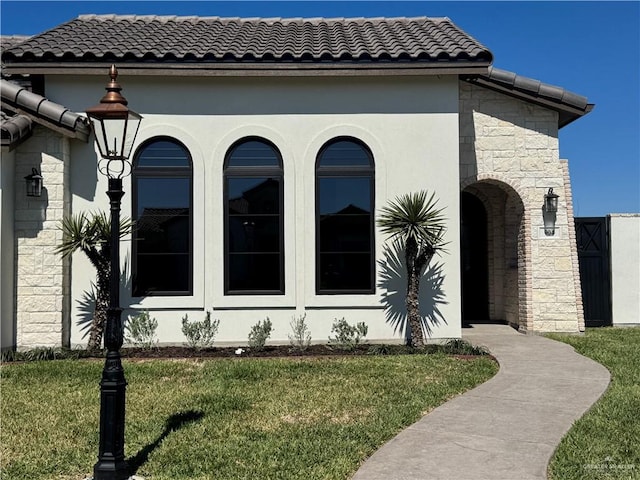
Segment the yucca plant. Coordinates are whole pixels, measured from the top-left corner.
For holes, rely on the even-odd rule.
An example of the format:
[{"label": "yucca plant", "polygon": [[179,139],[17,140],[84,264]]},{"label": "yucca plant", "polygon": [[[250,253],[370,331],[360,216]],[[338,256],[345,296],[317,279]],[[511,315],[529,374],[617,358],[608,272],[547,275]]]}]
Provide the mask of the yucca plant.
[{"label": "yucca plant", "polygon": [[446,219],[441,208],[437,208],[437,201],[434,194],[426,191],[420,191],[402,195],[398,197],[382,209],[377,219],[377,223],[383,233],[388,234],[393,241],[399,242],[401,248],[405,253],[405,261],[407,272],[407,292],[406,297],[407,319],[410,332],[409,345],[416,347],[424,345],[424,338],[423,327],[419,307],[419,296],[420,278],[434,255],[445,247],[444,236],[446,229]]},{"label": "yucca plant", "polygon": [[[85,253],[96,270],[96,302],[92,321],[89,329],[88,350],[96,350],[100,348],[107,315],[109,299],[110,259],[110,246],[111,229],[110,218],[103,212],[81,212],[75,215],[65,216],[59,226],[63,233],[63,242],[57,247],[56,252],[66,257],[78,251]],[[123,217],[120,221],[120,238],[130,233],[132,226],[131,220]]]}]

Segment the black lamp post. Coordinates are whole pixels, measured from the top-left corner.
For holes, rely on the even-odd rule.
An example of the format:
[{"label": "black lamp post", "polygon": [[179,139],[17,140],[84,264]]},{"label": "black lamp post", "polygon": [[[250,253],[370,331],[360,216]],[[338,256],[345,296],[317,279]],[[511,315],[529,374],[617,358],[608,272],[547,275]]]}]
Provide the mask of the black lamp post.
[{"label": "black lamp post", "polygon": [[101,382],[99,455],[98,461],[94,466],[94,480],[123,480],[129,478],[129,471],[124,455],[125,397],[126,383],[119,350],[123,343],[123,329],[119,299],[119,284],[120,270],[119,265],[120,207],[123,194],[122,179],[131,173],[131,163],[128,161],[142,117],[127,108],[127,100],[120,94],[121,88],[117,81],[117,68],[112,64],[109,73],[111,80],[106,88],[107,92],[98,105],[86,110],[91,124],[102,159],[98,162],[98,170],[108,178],[108,189],[107,194],[110,200],[111,228],[110,235],[110,295],[104,339],[107,352]]}]

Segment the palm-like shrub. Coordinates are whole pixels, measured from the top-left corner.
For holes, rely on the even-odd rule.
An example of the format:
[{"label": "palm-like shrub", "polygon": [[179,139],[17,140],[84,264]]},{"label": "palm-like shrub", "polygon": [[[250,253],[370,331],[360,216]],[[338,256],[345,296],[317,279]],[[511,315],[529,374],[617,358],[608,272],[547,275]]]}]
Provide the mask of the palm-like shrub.
[{"label": "palm-like shrub", "polygon": [[[96,302],[92,321],[89,329],[88,350],[96,350],[100,348],[107,315],[109,302],[110,256],[110,247],[111,229],[110,218],[103,212],[94,212],[88,213],[82,212],[77,214],[64,217],[60,225],[63,235],[63,241],[57,248],[55,252],[67,257],[78,251],[85,253],[96,270]],[[120,238],[130,233],[132,225],[131,219],[123,218],[120,222]]]},{"label": "palm-like shrub", "polygon": [[410,346],[424,346],[424,338],[423,327],[419,307],[419,295],[420,279],[425,269],[435,254],[444,248],[444,235],[446,231],[446,219],[441,208],[437,208],[437,200],[432,192],[430,196],[426,190],[399,196],[382,209],[377,219],[377,223],[383,233],[388,234],[392,240],[398,242],[405,253],[405,260],[407,272],[407,292],[406,297],[407,319],[410,332]]}]

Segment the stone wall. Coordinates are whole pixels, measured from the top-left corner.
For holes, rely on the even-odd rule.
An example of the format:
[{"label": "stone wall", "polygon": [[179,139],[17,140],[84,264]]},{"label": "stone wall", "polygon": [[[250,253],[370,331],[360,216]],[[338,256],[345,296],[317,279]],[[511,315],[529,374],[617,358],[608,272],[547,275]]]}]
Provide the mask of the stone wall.
[{"label": "stone wall", "polygon": [[[572,201],[567,162],[559,160],[557,116],[555,112],[467,82],[460,82],[460,158],[461,188],[471,193],[482,191],[487,213],[495,217],[489,225],[490,249],[490,310],[496,317],[518,325],[520,329],[528,331],[576,331],[584,329],[573,218]],[[560,195],[555,229],[552,236],[545,233],[542,208],[545,194],[551,188]],[[507,195],[500,197],[500,190]]]},{"label": "stone wall", "polygon": [[[15,204],[16,266],[16,336],[17,348],[24,349],[40,346],[60,346],[68,342],[66,329],[69,297],[69,274],[68,261],[53,251],[62,241],[62,233],[58,227],[63,216],[70,211],[69,181],[69,139],[42,127],[36,127],[32,137],[17,148],[15,159],[15,184],[20,188],[16,188]],[[42,197],[26,197],[23,178],[30,173],[32,168],[37,168],[45,179]]]}]

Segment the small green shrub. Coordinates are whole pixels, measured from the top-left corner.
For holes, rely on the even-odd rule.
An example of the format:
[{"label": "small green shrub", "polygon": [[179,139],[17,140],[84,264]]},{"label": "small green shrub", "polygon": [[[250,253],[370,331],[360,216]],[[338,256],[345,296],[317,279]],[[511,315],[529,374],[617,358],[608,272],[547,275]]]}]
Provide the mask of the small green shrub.
[{"label": "small green shrub", "polygon": [[23,352],[23,357],[24,361],[34,361],[53,360],[57,358],[61,358],[61,350],[53,347],[39,347]]},{"label": "small green shrub", "polygon": [[368,346],[367,355],[412,355],[416,354],[423,353],[423,349],[419,349],[403,344],[372,344]]},{"label": "small green shrub", "polygon": [[38,347],[33,349],[21,352],[8,349],[2,352],[0,360],[3,362],[18,362],[54,360],[65,359],[75,359],[89,357],[91,356],[91,352],[84,350],[55,347]]},{"label": "small green shrub", "polygon": [[482,346],[475,346],[463,339],[451,339],[442,347],[444,352],[448,354],[469,355],[489,355],[489,352],[487,348]]},{"label": "small green shrub", "polygon": [[311,344],[311,335],[306,322],[306,313],[296,318],[295,315],[290,323],[292,334],[288,335],[289,341],[294,350],[302,351],[306,350]]},{"label": "small green shrub", "polygon": [[125,328],[125,338],[127,342],[144,349],[150,349],[157,345],[158,341],[156,337],[156,331],[158,324],[157,320],[149,315],[149,312],[145,310],[129,318]]},{"label": "small green shrub", "polygon": [[341,350],[354,350],[356,347],[366,336],[368,332],[368,328],[365,322],[361,322],[354,326],[349,324],[344,317],[342,319],[334,321],[331,332],[335,334],[335,337],[329,337],[329,344]]},{"label": "small green shrub", "polygon": [[7,350],[2,350],[0,353],[0,362],[4,363],[5,362],[9,362],[18,361],[19,356],[19,352],[9,349],[5,349]]},{"label": "small green shrub", "polygon": [[251,349],[259,350],[263,350],[267,339],[269,338],[272,330],[272,323],[268,317],[262,322],[258,321],[258,323],[252,326],[251,330],[248,336],[248,344]]},{"label": "small green shrub", "polygon": [[390,355],[393,351],[390,345],[384,344],[372,344],[374,345],[370,345],[367,351],[368,356],[369,355]]},{"label": "small green shrub", "polygon": [[205,319],[201,321],[194,321],[190,322],[187,314],[182,319],[182,332],[186,338],[188,346],[197,350],[213,346],[215,338],[218,332],[219,324],[219,319],[211,320],[211,312],[206,310]]}]

